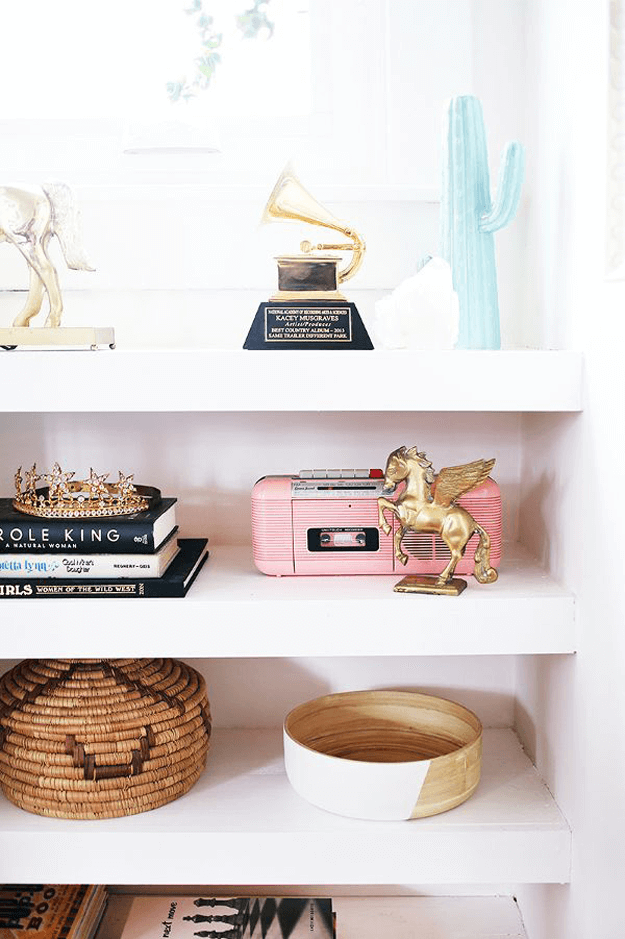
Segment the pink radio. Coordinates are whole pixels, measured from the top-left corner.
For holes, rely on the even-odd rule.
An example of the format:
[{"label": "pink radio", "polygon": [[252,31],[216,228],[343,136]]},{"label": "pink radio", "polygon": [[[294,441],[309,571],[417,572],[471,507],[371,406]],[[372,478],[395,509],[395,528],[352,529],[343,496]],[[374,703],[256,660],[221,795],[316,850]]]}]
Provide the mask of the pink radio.
[{"label": "pink radio", "polygon": [[[257,481],[252,492],[252,532],[254,561],[259,570],[270,575],[389,574],[407,573],[437,574],[450,557],[450,552],[438,535],[406,531],[400,543],[409,560],[404,567],[394,556],[394,536],[398,522],[393,514],[393,531],[388,537],[379,530],[378,497],[390,495],[383,491],[384,479],[382,470],[333,470],[302,471],[298,476],[266,476]],[[491,541],[490,563],[495,569],[500,564],[502,543],[502,508],[499,487],[490,477],[484,483],[457,500],[489,534]],[[478,536],[473,534],[456,569],[456,574],[467,575],[473,572]],[[391,499],[401,492],[399,485]]]}]

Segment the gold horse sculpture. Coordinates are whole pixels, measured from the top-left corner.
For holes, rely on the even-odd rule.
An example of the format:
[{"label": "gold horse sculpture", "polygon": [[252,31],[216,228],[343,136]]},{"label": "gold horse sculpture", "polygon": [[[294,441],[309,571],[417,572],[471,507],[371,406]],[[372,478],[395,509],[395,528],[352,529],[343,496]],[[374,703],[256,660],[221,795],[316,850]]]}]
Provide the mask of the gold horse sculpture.
[{"label": "gold horse sculpture", "polygon": [[395,556],[405,565],[409,557],[401,550],[401,541],[406,528],[417,532],[438,534],[451,552],[450,561],[438,577],[436,583],[443,586],[449,582],[470,538],[476,532],[479,536],[479,543],[475,553],[474,577],[481,583],[491,583],[497,580],[497,571],[490,566],[490,536],[465,508],[454,503],[459,497],[485,482],[496,460],[480,460],[460,466],[443,468],[436,476],[425,453],[413,448],[400,447],[388,456],[384,478],[384,490],[390,492],[402,481],[406,482],[405,488],[395,502],[383,497],[378,498],[379,526],[387,536],[392,530],[384,514],[385,509],[391,510],[397,517],[400,524],[394,536]]},{"label": "gold horse sculpture", "polygon": [[49,312],[45,325],[49,327],[59,327],[61,320],[63,305],[57,272],[48,255],[48,242],[53,234],[58,237],[67,266],[72,269],[94,271],[80,244],[78,214],[74,206],[71,190],[64,183],[53,183],[42,186],[22,187],[0,186],[0,241],[6,241],[16,246],[28,263],[30,270],[30,287],[25,305],[12,324],[17,327],[30,326],[30,321],[41,309],[45,290],[49,301]]}]

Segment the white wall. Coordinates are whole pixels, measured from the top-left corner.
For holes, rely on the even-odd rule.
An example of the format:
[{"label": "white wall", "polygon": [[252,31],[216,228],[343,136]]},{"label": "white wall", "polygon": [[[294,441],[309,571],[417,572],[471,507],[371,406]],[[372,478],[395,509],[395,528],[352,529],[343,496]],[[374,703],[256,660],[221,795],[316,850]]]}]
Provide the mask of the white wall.
[{"label": "white wall", "polygon": [[[226,659],[220,658],[184,659],[203,674],[206,680],[213,725],[220,728],[275,728],[281,726],[287,713],[298,704],[325,694],[362,689],[391,689],[415,691],[449,697],[479,714],[483,727],[508,728],[514,723],[515,691],[515,660],[513,656],[474,656],[468,671],[465,657],[402,657],[371,658],[246,658]],[[228,628],[225,622],[206,622],[206,652],[210,651],[211,631]],[[0,675],[17,664],[17,660],[0,660]]]},{"label": "white wall", "polygon": [[[241,347],[258,302],[276,289],[275,253],[296,250],[300,233],[293,224],[257,227],[265,201],[286,158],[292,155],[303,184],[339,218],[348,220],[367,240],[367,252],[362,269],[345,290],[361,307],[368,326],[372,324],[375,300],[416,271],[420,258],[439,251],[439,205],[444,102],[453,94],[475,93],[483,99],[493,190],[496,182],[501,150],[508,140],[526,137],[524,81],[524,5],[522,0],[398,0],[314,0],[329,22],[332,41],[319,44],[328,72],[324,113],[305,136],[253,135],[244,128],[224,134],[223,153],[137,156],[121,154],[120,128],[113,123],[84,127],[68,124],[55,131],[35,121],[24,129],[2,121],[4,171],[8,177],[34,183],[60,177],[73,185],[82,210],[84,244],[97,270],[93,273],[67,271],[57,249],[53,248],[66,296],[65,324],[115,325],[119,346],[155,345]],[[526,208],[532,184],[528,181],[518,219],[496,235],[503,343],[511,347],[536,344],[524,312],[525,269],[517,261],[524,249]],[[24,297],[8,293],[27,285],[25,261],[14,250],[2,244],[0,254],[0,322],[10,324]]]},{"label": "white wall", "polygon": [[519,893],[530,939],[620,939],[625,933],[622,893],[625,870],[625,823],[622,808],[625,773],[625,605],[623,593],[623,434],[625,423],[625,389],[623,362],[625,283],[606,282],[604,249],[607,79],[608,3],[595,0],[531,0],[530,27],[535,56],[536,144],[533,160],[536,185],[531,227],[533,286],[546,340],[585,350],[585,411],[576,416],[527,415],[524,421],[524,454],[521,533],[556,575],[576,592],[580,653],[574,658],[519,660],[517,720],[531,751],[574,831],[574,851],[571,886],[522,889]]},{"label": "white wall", "polygon": [[[82,475],[92,465],[102,472],[132,471],[141,484],[156,485],[167,495],[177,495],[179,524],[184,535],[201,537],[209,533],[213,544],[251,544],[250,490],[258,478],[270,474],[297,473],[301,469],[323,466],[383,466],[389,452],[401,445],[416,445],[426,450],[437,468],[482,457],[497,459],[495,476],[502,490],[504,502],[504,536],[507,541],[518,540],[518,523],[520,448],[520,416],[515,414],[447,415],[442,423],[440,415],[393,413],[318,414],[278,413],[102,414],[0,415],[0,432],[5,445],[0,450],[0,478],[11,484],[18,465],[49,467],[56,461]],[[403,381],[419,380],[405,375]]]}]

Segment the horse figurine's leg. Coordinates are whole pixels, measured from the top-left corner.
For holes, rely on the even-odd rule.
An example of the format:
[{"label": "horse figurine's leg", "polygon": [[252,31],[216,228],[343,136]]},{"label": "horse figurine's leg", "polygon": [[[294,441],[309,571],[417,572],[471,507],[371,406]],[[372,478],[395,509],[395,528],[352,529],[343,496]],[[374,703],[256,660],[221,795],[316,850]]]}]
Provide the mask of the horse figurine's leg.
[{"label": "horse figurine's leg", "polygon": [[[47,254],[45,246],[48,239],[35,235],[32,241],[20,242],[10,232],[5,232],[6,239],[16,246],[26,259],[30,267],[35,273],[47,292],[50,304],[50,310],[45,325],[57,328],[60,324],[63,307],[61,294],[56,271]],[[28,324],[28,319],[23,323],[23,310],[14,323],[16,326]],[[30,293],[25,310],[29,307]],[[31,291],[33,283],[31,278]]]},{"label": "horse figurine's leg", "polygon": [[394,550],[395,556],[404,566],[408,560],[408,556],[401,549],[401,542],[404,532],[401,522],[401,518],[396,503],[382,497],[378,497],[379,519],[379,526],[386,535],[391,534],[391,526],[387,521],[384,514],[384,509],[390,509],[400,522],[399,526],[394,536]]},{"label": "horse figurine's leg", "polygon": [[438,584],[445,584],[452,578],[456,568],[464,553],[467,544],[474,531],[474,520],[467,512],[460,507],[454,507],[448,513],[440,533],[442,539],[448,548],[451,556],[447,565],[438,577]]},{"label": "horse figurine's leg", "polygon": [[44,288],[43,282],[33,267],[29,265],[30,275],[30,285],[26,303],[21,311],[13,322],[13,326],[18,327],[25,327],[29,326],[30,320],[40,312],[43,300]]},{"label": "horse figurine's leg", "polygon": [[451,542],[451,543],[444,538],[445,542],[449,548],[451,553],[451,558],[444,570],[438,575],[437,583],[442,585],[448,582],[453,576],[456,567],[463,555],[466,544],[466,540],[461,544]]},{"label": "horse figurine's leg", "polygon": [[387,537],[391,532],[391,526],[387,521],[384,515],[384,509],[390,509],[394,514],[398,516],[397,508],[395,503],[383,497],[377,498],[379,513],[379,526]]},{"label": "horse figurine's leg", "polygon": [[394,540],[395,557],[404,565],[406,565],[408,560],[408,555],[403,552],[401,548],[401,543],[404,533],[404,528],[400,525],[395,533]]},{"label": "horse figurine's leg", "polygon": [[63,303],[57,273],[55,268],[48,256],[46,249],[49,238],[46,234],[41,240],[36,240],[32,245],[31,253],[33,258],[33,266],[39,275],[48,294],[50,309],[45,323],[46,327],[59,327],[63,310]]}]

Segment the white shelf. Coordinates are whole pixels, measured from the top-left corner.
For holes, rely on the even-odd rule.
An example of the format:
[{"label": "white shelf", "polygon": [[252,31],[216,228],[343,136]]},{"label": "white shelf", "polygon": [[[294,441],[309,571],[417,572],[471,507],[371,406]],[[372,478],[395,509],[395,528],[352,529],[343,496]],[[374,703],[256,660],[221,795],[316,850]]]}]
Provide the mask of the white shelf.
[{"label": "white shelf", "polygon": [[[443,939],[527,939],[519,909],[512,897],[401,897],[337,896],[334,889],[329,892],[333,899],[333,908],[337,915],[337,935],[342,939]],[[110,895],[105,915],[97,935],[97,939],[120,939],[131,899],[131,895]],[[173,888],[166,893],[171,897],[191,892],[183,888]],[[250,890],[242,890],[241,895],[248,895]]]},{"label": "white shelf", "polygon": [[[404,351],[292,352],[229,350],[102,350],[95,352],[27,352],[20,350],[0,353],[0,398],[5,412],[296,411],[506,411],[581,411],[581,354],[567,351],[452,351],[422,352]],[[36,379],[25,381],[25,373]]]},{"label": "white shelf", "polygon": [[284,773],[280,730],[216,731],[204,775],[187,795],[157,810],[126,818],[91,822],[48,819],[27,813],[2,798],[0,802],[0,876],[4,881],[19,882],[171,883],[306,884],[321,883],[352,884],[525,883],[568,882],[570,869],[570,830],[512,731],[496,729],[484,732],[483,778],[474,796],[452,811],[430,818],[404,822],[367,822],[335,816],[309,805],[292,790]]},{"label": "white shelf", "polygon": [[571,653],[576,647],[574,596],[551,579],[518,545],[507,547],[497,583],[481,587],[469,576],[467,590],[458,598],[400,595],[391,589],[401,575],[268,577],[255,570],[249,549],[217,546],[185,599],[1,599],[0,604],[5,627],[0,638],[0,658],[165,656],[188,657],[358,656]]},{"label": "white shelf", "polygon": [[525,939],[526,935],[518,907],[512,897],[406,897],[384,898],[362,897],[335,897],[332,904],[337,916],[337,935],[342,939],[458,939]]}]

